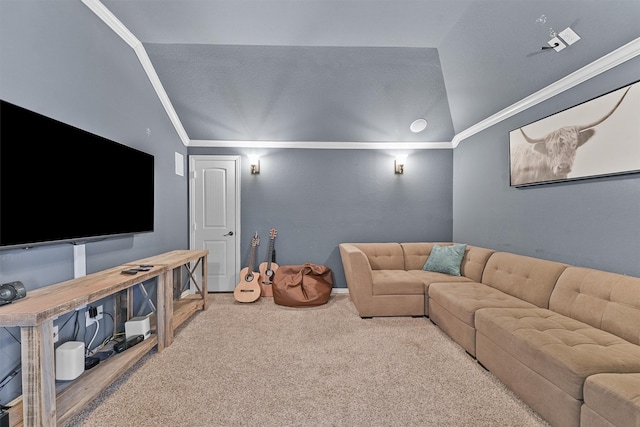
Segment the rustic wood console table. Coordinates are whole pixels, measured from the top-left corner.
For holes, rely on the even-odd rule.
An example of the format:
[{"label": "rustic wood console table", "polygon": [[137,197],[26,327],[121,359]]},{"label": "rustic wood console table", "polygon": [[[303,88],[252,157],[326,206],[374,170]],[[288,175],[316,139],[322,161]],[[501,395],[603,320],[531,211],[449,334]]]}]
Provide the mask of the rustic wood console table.
[{"label": "rustic wood console table", "polygon": [[[30,291],[25,298],[0,307],[0,326],[16,326],[21,327],[22,401],[9,408],[10,426],[53,426],[64,423],[78,413],[132,365],[156,345],[159,352],[172,343],[174,330],[197,311],[207,309],[207,250],[175,250],[67,281]],[[153,278],[157,278],[156,313],[156,334],[124,352],[114,355],[82,374],[74,381],[61,384],[56,388],[53,333],[53,320],[59,316],[109,296],[123,292],[131,293],[134,286]],[[176,300],[174,288],[178,283],[182,286],[183,266],[198,292]],[[149,271],[142,271],[135,275],[124,275],[121,271],[143,264],[154,265]],[[132,304],[132,298],[127,298],[128,304]],[[132,307],[128,307],[129,318]],[[197,274],[198,266],[201,273]]]}]

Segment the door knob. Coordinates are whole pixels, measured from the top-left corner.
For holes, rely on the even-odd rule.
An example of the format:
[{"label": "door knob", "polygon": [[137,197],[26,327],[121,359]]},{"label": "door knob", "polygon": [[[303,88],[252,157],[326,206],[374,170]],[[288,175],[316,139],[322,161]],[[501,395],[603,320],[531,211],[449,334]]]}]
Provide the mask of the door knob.
[{"label": "door knob", "polygon": [[224,236],[232,236],[234,235],[233,231],[229,231],[229,232],[223,235]]}]

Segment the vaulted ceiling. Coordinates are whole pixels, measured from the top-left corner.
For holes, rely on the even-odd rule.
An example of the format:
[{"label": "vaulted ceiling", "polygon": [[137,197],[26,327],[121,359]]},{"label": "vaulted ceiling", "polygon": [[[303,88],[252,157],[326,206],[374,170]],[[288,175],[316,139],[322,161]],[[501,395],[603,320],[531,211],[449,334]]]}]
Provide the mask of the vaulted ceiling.
[{"label": "vaulted ceiling", "polygon": [[[82,0],[96,12],[102,6],[122,24],[134,43],[140,43],[161,86],[189,145],[207,145],[288,141],[294,146],[311,142],[318,146],[357,143],[450,143],[460,134],[538,92],[620,50],[624,57],[637,55],[640,36],[640,2],[636,0],[224,0]],[[569,26],[581,39],[559,51],[541,48]],[[423,132],[412,133],[408,126],[417,118],[425,118],[429,124]],[[614,66],[617,57],[606,66]]]}]

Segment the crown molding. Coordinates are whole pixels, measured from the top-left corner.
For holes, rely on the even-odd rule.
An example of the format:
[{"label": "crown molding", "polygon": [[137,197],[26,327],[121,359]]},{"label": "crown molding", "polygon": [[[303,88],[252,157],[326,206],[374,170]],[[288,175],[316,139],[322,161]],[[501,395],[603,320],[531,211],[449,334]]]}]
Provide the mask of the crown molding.
[{"label": "crown molding", "polygon": [[188,146],[190,142],[188,135],[181,122],[155,70],[147,53],[142,44],[140,44],[134,49],[142,66],[143,67],[163,106],[182,142],[186,146]]},{"label": "crown molding", "polygon": [[640,55],[640,38],[636,39],[600,58],[531,95],[457,134],[454,137],[451,144],[453,148],[457,147],[461,141],[470,137],[490,127],[548,99],[598,75],[639,55]]},{"label": "crown molding", "polygon": [[247,141],[218,141],[192,140],[188,146],[239,147],[256,147],[289,148],[372,149],[379,148],[388,149],[392,148],[401,149],[430,149],[455,148],[464,140],[517,114],[617,66],[640,55],[640,37],[630,42],[542,89],[502,110],[455,135],[451,142],[401,142],[387,143],[349,142],[329,143],[323,142]]},{"label": "crown molding", "polygon": [[135,47],[142,44],[110,11],[98,0],[82,0],[82,2],[110,28],[128,44],[131,48],[135,49]]},{"label": "crown molding", "polygon": [[387,150],[391,149],[395,150],[428,149],[452,149],[451,142],[360,142],[348,141],[344,142],[330,141],[278,141],[274,140],[266,141],[256,140],[252,141],[244,140],[191,140],[189,145],[191,147],[261,148],[281,148],[316,149],[382,149]]},{"label": "crown molding", "polygon": [[185,146],[210,147],[254,148],[352,149],[432,149],[455,148],[464,140],[519,113],[621,64],[640,55],[640,37],[634,40],[557,81],[466,129],[455,135],[451,142],[354,142],[296,141],[240,141],[218,140],[190,140],[161,83],[141,42],[98,0],[82,0],[82,2],[102,20],[134,50],[181,140]]},{"label": "crown molding", "polygon": [[189,138],[165,90],[141,42],[125,27],[123,23],[98,0],[82,0],[83,3],[93,12],[110,28],[119,36],[134,50],[153,87],[182,142],[185,146],[189,146]]}]

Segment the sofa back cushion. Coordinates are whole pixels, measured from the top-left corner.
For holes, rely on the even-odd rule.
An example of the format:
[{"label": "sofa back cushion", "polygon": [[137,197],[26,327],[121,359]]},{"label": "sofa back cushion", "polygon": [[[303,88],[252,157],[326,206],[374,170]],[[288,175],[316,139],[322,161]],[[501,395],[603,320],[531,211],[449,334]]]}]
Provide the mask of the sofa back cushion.
[{"label": "sofa back cushion", "polygon": [[614,334],[634,344],[640,344],[640,278],[581,267],[569,267],[562,273],[551,295],[549,307],[553,311]]},{"label": "sofa back cushion", "polygon": [[403,250],[399,243],[387,242],[383,243],[354,243],[352,244],[364,252],[368,259],[371,266],[372,270],[404,270],[404,261]]},{"label": "sofa back cushion", "polygon": [[482,283],[492,287],[542,308],[548,308],[551,293],[560,275],[569,266],[566,264],[505,252],[495,252],[488,260],[482,276]]},{"label": "sofa back cushion", "polygon": [[[461,275],[475,281],[480,282],[482,274],[488,259],[494,251],[480,247],[467,245],[460,269]],[[404,252],[404,261],[406,270],[422,270],[429,256],[434,245],[437,244],[441,246],[452,245],[452,242],[421,242],[417,243],[400,243]]]},{"label": "sofa back cushion", "polygon": [[435,244],[446,245],[447,243],[417,242],[415,243],[401,243],[402,251],[403,249],[404,262],[406,270],[422,270],[423,267],[432,249]]},{"label": "sofa back cushion", "polygon": [[482,281],[482,276],[487,263],[491,256],[496,251],[480,247],[467,245],[467,249],[462,262],[461,271],[462,275],[478,282]]}]

